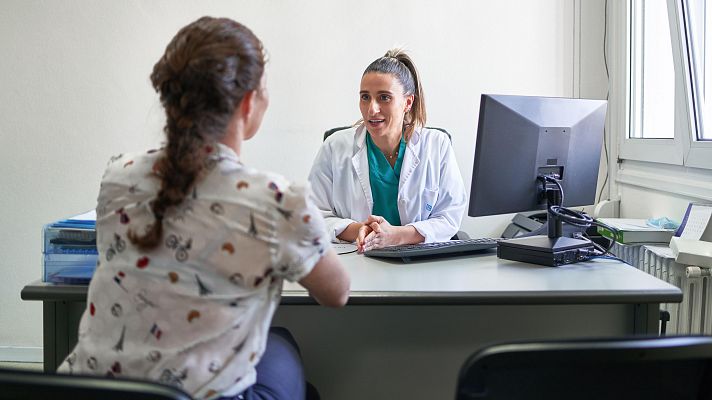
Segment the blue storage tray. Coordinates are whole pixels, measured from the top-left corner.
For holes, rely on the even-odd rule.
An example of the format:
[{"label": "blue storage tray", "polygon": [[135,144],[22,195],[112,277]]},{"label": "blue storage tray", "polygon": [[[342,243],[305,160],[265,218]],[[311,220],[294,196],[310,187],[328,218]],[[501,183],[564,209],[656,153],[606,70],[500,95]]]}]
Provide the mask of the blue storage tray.
[{"label": "blue storage tray", "polygon": [[66,283],[68,272],[70,278],[80,270],[82,275],[87,277],[86,282],[90,279],[96,268],[98,258],[98,254],[43,254],[43,282]]},{"label": "blue storage tray", "polygon": [[50,224],[43,227],[43,254],[97,254],[96,243],[96,233],[95,229],[63,228],[56,228]]},{"label": "blue storage tray", "polygon": [[67,219],[54,222],[43,226],[42,234],[43,238],[43,282],[63,283],[84,284],[88,283],[96,268],[98,257],[96,242],[96,216],[94,212],[90,212]]},{"label": "blue storage tray", "polygon": [[88,284],[94,274],[95,268],[77,267],[66,267],[60,269],[57,271],[48,275],[46,282],[68,284]]}]

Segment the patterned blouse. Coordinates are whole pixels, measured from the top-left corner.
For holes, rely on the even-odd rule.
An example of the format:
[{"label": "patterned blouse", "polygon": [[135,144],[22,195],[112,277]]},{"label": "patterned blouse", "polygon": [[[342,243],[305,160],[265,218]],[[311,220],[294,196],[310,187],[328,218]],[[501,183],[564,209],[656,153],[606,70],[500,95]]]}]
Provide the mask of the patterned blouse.
[{"label": "patterned blouse", "polygon": [[127,238],[127,229],[139,232],[154,221],[149,202],[155,198],[160,183],[154,171],[162,150],[113,157],[103,177],[97,207],[97,242],[100,262],[88,290],[87,306],[80,323],[78,344],[59,368],[58,372],[150,379],[178,386],[199,399],[235,395],[255,383],[255,367],[264,351],[271,319],[280,299],[282,280],[297,281],[308,274],[329,245],[323,218],[309,199],[305,188],[294,186],[278,175],[262,172],[243,166],[232,149],[220,144],[207,147],[206,172],[183,203],[166,212],[162,243],[154,250],[141,252]]}]

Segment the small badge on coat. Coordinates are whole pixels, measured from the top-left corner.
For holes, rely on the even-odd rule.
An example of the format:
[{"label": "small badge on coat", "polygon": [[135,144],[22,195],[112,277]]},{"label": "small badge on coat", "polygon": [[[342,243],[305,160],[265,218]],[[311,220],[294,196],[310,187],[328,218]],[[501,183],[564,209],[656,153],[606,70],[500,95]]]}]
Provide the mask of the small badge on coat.
[{"label": "small badge on coat", "polygon": [[426,202],[426,206],[425,207],[427,211],[432,211],[432,205],[427,203]]}]

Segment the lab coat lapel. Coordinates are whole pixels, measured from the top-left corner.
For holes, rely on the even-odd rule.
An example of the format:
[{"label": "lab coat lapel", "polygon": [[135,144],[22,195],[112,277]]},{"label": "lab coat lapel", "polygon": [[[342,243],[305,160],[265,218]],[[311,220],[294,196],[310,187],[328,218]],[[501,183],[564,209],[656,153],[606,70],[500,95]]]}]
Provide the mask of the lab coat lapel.
[{"label": "lab coat lapel", "polygon": [[401,193],[408,180],[412,175],[420,161],[418,156],[420,144],[420,134],[419,130],[415,130],[407,144],[400,175],[399,190]]},{"label": "lab coat lapel", "polygon": [[[362,189],[366,201],[367,207],[365,211],[366,216],[370,215],[371,211],[373,208],[373,200],[371,190],[369,172],[367,149],[365,145],[365,140],[367,131],[362,124],[356,131],[354,139],[354,155],[352,158],[352,164]],[[356,202],[359,203],[364,204],[361,202]]]}]

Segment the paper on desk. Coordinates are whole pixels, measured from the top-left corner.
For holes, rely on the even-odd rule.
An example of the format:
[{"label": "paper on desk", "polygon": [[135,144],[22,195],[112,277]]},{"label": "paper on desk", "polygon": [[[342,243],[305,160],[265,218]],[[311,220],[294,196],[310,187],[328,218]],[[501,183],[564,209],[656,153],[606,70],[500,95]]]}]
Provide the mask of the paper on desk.
[{"label": "paper on desk", "polygon": [[87,212],[62,220],[50,224],[52,228],[71,229],[94,229],[96,221],[96,214],[95,209]]},{"label": "paper on desk", "polygon": [[96,211],[97,210],[93,209],[82,214],[70,217],[69,220],[82,221],[95,221],[96,219]]},{"label": "paper on desk", "polygon": [[337,244],[332,244],[332,247],[338,255],[352,253],[357,251],[357,246],[353,244],[347,243],[339,243]]},{"label": "paper on desk", "polygon": [[712,224],[709,223],[712,216],[712,204],[697,204],[693,203],[690,204],[684,217],[680,228],[679,237],[685,239],[695,240],[712,241]]}]

